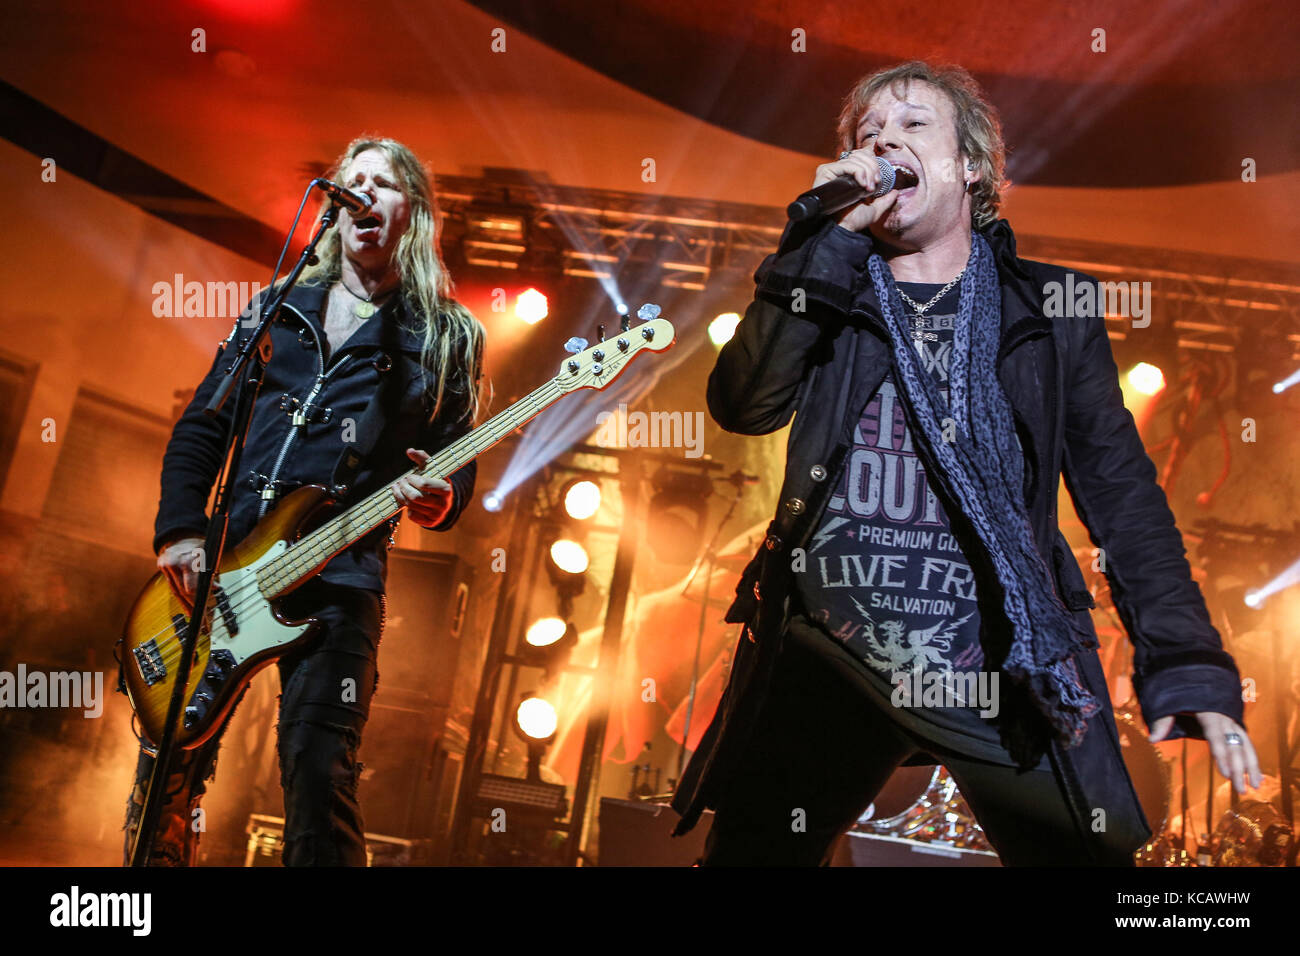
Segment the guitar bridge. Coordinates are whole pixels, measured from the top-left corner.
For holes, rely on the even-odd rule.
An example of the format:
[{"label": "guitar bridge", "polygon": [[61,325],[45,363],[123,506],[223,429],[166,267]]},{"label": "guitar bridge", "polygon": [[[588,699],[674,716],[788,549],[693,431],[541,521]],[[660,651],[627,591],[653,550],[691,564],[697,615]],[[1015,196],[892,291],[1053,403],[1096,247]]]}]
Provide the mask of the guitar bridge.
[{"label": "guitar bridge", "polygon": [[[134,648],[132,652],[142,679],[150,686],[163,680],[168,673],[155,639],[151,639]],[[183,637],[188,621],[182,614],[174,614],[171,619],[174,635],[178,638]]]},{"label": "guitar bridge", "polygon": [[155,640],[151,639],[134,648],[132,652],[141,676],[147,685],[151,686],[163,680],[166,675],[166,668]]}]

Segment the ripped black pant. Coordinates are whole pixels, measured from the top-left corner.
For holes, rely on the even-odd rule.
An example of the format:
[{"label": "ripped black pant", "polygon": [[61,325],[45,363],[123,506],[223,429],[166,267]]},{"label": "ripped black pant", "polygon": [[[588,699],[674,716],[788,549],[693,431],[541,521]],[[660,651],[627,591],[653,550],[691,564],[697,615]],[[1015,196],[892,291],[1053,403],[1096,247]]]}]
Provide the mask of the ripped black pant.
[{"label": "ripped black pant", "polygon": [[[277,734],[285,822],[283,860],[285,866],[366,866],[363,819],[356,795],[362,768],[356,757],[378,679],[377,654],[384,621],[384,597],[376,591],[328,585],[316,578],[285,599],[281,611],[288,620],[316,617],[322,624],[308,646],[278,660],[281,684]],[[215,777],[217,752],[227,724],[203,746],[173,754],[167,788],[168,795],[154,840],[151,863],[159,865],[194,865],[201,828],[196,812],[207,782]],[[148,780],[153,768],[154,757],[142,747],[127,813],[125,851],[128,862]]]}]

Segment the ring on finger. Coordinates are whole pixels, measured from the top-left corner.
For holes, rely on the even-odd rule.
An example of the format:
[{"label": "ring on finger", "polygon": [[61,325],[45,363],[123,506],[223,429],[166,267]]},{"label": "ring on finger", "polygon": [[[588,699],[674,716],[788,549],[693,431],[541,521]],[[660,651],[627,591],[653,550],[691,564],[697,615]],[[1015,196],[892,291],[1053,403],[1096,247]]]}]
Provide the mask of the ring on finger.
[{"label": "ring on finger", "polygon": [[1242,737],[1238,734],[1234,732],[1227,733],[1224,739],[1227,744],[1233,746],[1242,746],[1243,742]]},{"label": "ring on finger", "polygon": [[843,160],[850,156],[852,152],[851,150],[843,150],[839,156],[839,160]]}]

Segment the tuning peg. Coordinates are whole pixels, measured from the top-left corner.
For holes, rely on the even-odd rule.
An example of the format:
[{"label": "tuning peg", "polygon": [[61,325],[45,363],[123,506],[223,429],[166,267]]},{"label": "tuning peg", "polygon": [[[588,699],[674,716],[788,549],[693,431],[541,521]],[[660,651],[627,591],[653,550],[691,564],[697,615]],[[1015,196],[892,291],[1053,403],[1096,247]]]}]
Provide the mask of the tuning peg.
[{"label": "tuning peg", "polygon": [[649,321],[658,318],[662,311],[660,306],[652,303],[646,303],[641,306],[636,315],[644,321]]},{"label": "tuning peg", "polygon": [[571,354],[578,354],[588,347],[588,340],[581,337],[572,337],[565,343],[564,347],[565,351]]},{"label": "tuning peg", "polygon": [[598,333],[598,341],[602,342],[605,341],[605,327],[603,324],[599,324],[597,329]]}]

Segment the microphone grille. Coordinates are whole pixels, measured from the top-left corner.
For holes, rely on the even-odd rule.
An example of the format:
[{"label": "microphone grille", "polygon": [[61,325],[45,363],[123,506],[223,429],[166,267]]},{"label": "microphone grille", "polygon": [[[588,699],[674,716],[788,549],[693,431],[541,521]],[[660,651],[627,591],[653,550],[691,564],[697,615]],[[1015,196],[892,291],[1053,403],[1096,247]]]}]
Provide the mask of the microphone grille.
[{"label": "microphone grille", "polygon": [[881,177],[877,187],[873,194],[873,198],[878,198],[883,196],[893,189],[895,185],[895,170],[891,163],[880,157],[876,157],[880,170]]}]

